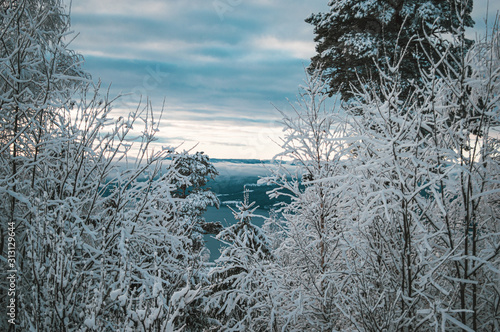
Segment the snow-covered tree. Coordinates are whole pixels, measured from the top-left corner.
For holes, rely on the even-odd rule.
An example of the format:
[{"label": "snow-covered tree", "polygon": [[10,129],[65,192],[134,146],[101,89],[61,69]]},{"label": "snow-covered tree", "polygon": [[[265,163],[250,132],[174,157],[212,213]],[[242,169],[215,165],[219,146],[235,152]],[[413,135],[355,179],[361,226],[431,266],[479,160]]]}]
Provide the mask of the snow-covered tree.
[{"label": "snow-covered tree", "polygon": [[[22,260],[26,254],[26,231],[32,216],[30,212],[31,205],[30,192],[39,193],[35,185],[39,173],[38,163],[45,138],[48,132],[54,129],[55,109],[70,103],[70,96],[86,77],[81,68],[81,57],[66,47],[65,40],[69,27],[69,18],[65,11],[61,1],[2,1],[0,13],[0,145],[0,198],[3,203],[0,207],[0,253],[2,264],[7,264],[9,241],[12,249],[15,241],[15,254],[8,266],[3,265],[1,274],[0,301],[4,312],[7,302],[6,274],[8,270],[22,271]],[[18,289],[15,295],[10,297],[18,301],[18,296],[23,289],[19,283],[23,281],[22,274],[16,274]],[[7,234],[16,234],[13,238]]]},{"label": "snow-covered tree", "polygon": [[216,235],[222,228],[221,222],[206,222],[203,215],[206,211],[208,206],[214,206],[219,208],[219,201],[216,195],[206,186],[209,181],[215,179],[218,173],[214,166],[210,162],[209,157],[202,152],[197,152],[191,155],[188,151],[181,153],[176,153],[172,155],[172,171],[176,172],[178,176],[178,180],[174,183],[177,188],[173,195],[182,199],[179,204],[177,218],[182,218],[186,215],[186,218],[195,220],[194,224],[188,223],[191,227],[187,231],[191,234],[193,242],[193,247],[198,250],[204,247],[204,243],[203,234],[210,234]]},{"label": "snow-covered tree", "polygon": [[[287,168],[279,168],[276,174],[266,180],[279,185],[272,195],[290,194],[293,202],[283,207],[283,219],[276,222],[283,235],[275,253],[274,282],[279,283],[274,289],[278,303],[279,326],[286,330],[359,330],[363,331],[400,330],[490,331],[498,329],[500,234],[498,230],[498,174],[499,82],[498,29],[485,41],[478,41],[467,53],[462,33],[447,42],[462,46],[461,57],[454,57],[451,50],[442,50],[430,39],[429,43],[442,58],[434,64],[431,57],[429,71],[422,71],[422,87],[416,86],[411,94],[405,93],[405,81],[398,72],[405,63],[396,57],[390,70],[380,70],[380,86],[375,89],[368,86],[352,91],[353,98],[341,108],[325,111],[320,118],[313,102],[292,118],[285,117],[285,154],[295,159],[300,171],[291,181]],[[323,90],[309,88],[311,100],[324,98]]]},{"label": "snow-covered tree", "polygon": [[277,263],[276,277],[280,284],[277,288],[279,303],[279,327],[287,331],[310,330],[330,330],[340,327],[339,314],[333,301],[343,282],[340,274],[339,243],[344,226],[343,211],[338,209],[338,183],[322,181],[340,172],[343,143],[336,139],[343,135],[347,129],[342,122],[335,120],[338,115],[325,107],[326,86],[321,77],[318,71],[308,79],[297,104],[293,106],[295,113],[291,116],[284,115],[283,121],[286,135],[282,141],[283,152],[277,156],[292,159],[293,171],[285,164],[277,168],[272,175],[260,181],[277,186],[270,194],[271,198],[284,195],[291,198],[291,204],[285,204],[278,212],[284,217],[274,221],[274,229],[281,230],[279,247],[276,251]]},{"label": "snow-covered tree", "polygon": [[[448,321],[449,327],[464,326],[471,330],[495,330],[500,326],[498,306],[500,299],[498,295],[498,269],[500,257],[500,239],[498,231],[498,159],[494,156],[498,154],[497,135],[500,124],[499,82],[500,74],[499,68],[500,60],[499,31],[497,26],[484,40],[478,40],[469,52],[447,64],[444,71],[434,65],[441,79],[430,80],[426,94],[432,96],[423,111],[433,116],[435,126],[433,140],[436,151],[434,157],[442,172],[451,172],[447,177],[442,176],[439,193],[434,193],[435,201],[441,204],[435,207],[434,215],[440,217],[440,222],[444,221],[442,242],[449,246],[448,252],[450,256],[443,265],[447,266],[446,275],[443,271],[442,281],[450,290],[447,296],[453,299],[446,309],[436,307],[442,311],[441,323]],[[463,45],[463,35],[458,35],[455,41],[456,45]]]},{"label": "snow-covered tree", "polygon": [[[28,207],[23,256],[18,256],[22,278],[18,284],[19,295],[17,304],[20,327],[44,330],[56,328],[60,330],[114,330],[147,331],[192,325],[201,318],[188,318],[185,314],[190,308],[186,301],[206,279],[203,270],[203,248],[194,248],[192,231],[200,220],[198,215],[189,215],[181,209],[184,199],[174,196],[183,180],[169,159],[173,152],[169,149],[154,153],[149,149],[157,127],[150,107],[124,118],[114,120],[109,117],[110,101],[101,98],[96,92],[92,97],[75,103],[72,110],[59,109],[56,125],[44,138],[37,165],[38,170],[33,190],[21,194]],[[147,123],[137,159],[131,161],[130,150],[133,146],[126,135],[143,120]],[[187,288],[183,297],[177,293]]]},{"label": "snow-covered tree", "polygon": [[[496,329],[498,325],[497,295],[498,281],[497,264],[500,245],[497,224],[496,206],[485,202],[495,202],[498,162],[490,156],[496,154],[491,133],[498,123],[498,56],[496,37],[488,43],[478,42],[467,54],[457,58],[442,54],[445,66],[432,63],[431,72],[423,75],[426,86],[408,97],[401,93],[400,75],[382,71],[380,90],[364,90],[358,100],[351,103],[346,121],[353,130],[351,138],[356,146],[356,157],[346,160],[351,179],[351,188],[356,188],[356,194],[347,192],[340,207],[349,208],[354,203],[360,207],[352,228],[346,235],[351,239],[346,262],[352,283],[346,294],[352,300],[345,303],[345,310],[354,324],[366,330],[430,329],[443,328],[449,331],[471,331]],[[457,45],[465,45],[458,33]]]},{"label": "snow-covered tree", "polygon": [[254,214],[256,209],[255,202],[249,203],[249,190],[245,188],[243,201],[238,207],[238,211],[231,209],[237,223],[226,228],[217,235],[217,239],[228,245],[222,249],[221,255],[216,261],[216,267],[211,270],[210,275],[211,284],[207,292],[206,310],[218,321],[214,328],[219,331],[274,331],[270,315],[269,304],[270,300],[266,276],[273,256],[269,240],[262,230],[251,222],[252,218],[261,216]]},{"label": "snow-covered tree", "polygon": [[214,179],[218,174],[218,172],[210,162],[209,157],[202,152],[196,152],[195,154],[191,155],[184,153],[183,154],[179,153],[174,155],[173,160],[174,167],[178,173],[182,176],[185,182],[179,183],[179,189],[176,195],[179,197],[186,198],[190,193],[195,192],[205,191],[205,187],[209,180]]},{"label": "snow-covered tree", "polygon": [[[1,3],[0,90],[0,197],[5,203],[0,205],[2,317],[0,329],[7,331],[15,325],[23,330],[44,331],[102,331],[106,330],[149,331],[200,330],[204,317],[190,314],[203,311],[193,302],[201,287],[208,281],[205,271],[203,248],[197,242],[202,212],[208,204],[217,203],[216,196],[202,189],[189,174],[216,175],[207,157],[185,153],[176,153],[172,147],[156,151],[152,147],[159,124],[151,105],[147,103],[128,115],[112,119],[111,113],[114,100],[102,92],[81,69],[82,57],[67,49],[69,18],[60,1],[5,1]],[[198,167],[191,172],[181,172],[175,160],[200,160],[209,171],[205,173]],[[11,301],[15,301],[15,318],[8,322],[5,310]],[[179,196],[184,184],[198,186],[186,196]],[[15,294],[8,290],[13,279],[7,279],[7,272],[15,275]],[[142,125],[140,140],[131,139],[131,134]]]},{"label": "snow-covered tree", "polygon": [[[409,55],[403,58],[398,73],[403,79],[403,94],[411,88],[410,80],[420,82],[420,69],[426,70],[432,66],[425,53],[430,53],[434,61],[440,57],[432,48],[424,37],[454,34],[460,25],[459,14],[465,9],[465,25],[469,27],[474,24],[470,16],[473,0],[451,0],[447,1],[431,0],[385,0],[381,1],[363,0],[353,0],[345,1],[335,0],[328,3],[330,8],[328,12],[311,15],[306,21],[314,26],[317,55],[312,58],[310,71],[320,68],[324,71],[323,77],[329,84],[329,93],[341,92],[343,99],[350,99],[352,84],[358,89],[367,84],[377,87],[379,83],[378,78],[378,68],[388,68],[404,49]],[[453,56],[460,56],[461,49],[457,48],[452,50]]]}]

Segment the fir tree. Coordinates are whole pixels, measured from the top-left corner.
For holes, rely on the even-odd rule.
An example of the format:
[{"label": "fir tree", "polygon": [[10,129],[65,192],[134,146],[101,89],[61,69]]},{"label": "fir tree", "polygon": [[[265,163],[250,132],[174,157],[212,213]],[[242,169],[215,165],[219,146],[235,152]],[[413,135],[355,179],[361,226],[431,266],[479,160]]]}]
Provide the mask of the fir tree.
[{"label": "fir tree", "polygon": [[238,210],[231,209],[235,218],[238,222],[219,233],[217,238],[229,245],[222,250],[220,258],[216,261],[217,267],[210,273],[212,284],[209,291],[211,295],[207,305],[207,310],[220,321],[220,331],[240,331],[247,330],[260,331],[257,327],[257,321],[267,321],[266,317],[257,307],[266,302],[266,293],[263,284],[264,265],[272,259],[272,254],[269,240],[262,230],[251,222],[252,217],[261,217],[253,213],[259,206],[255,206],[255,202],[249,203],[249,191],[245,188],[244,195],[244,201],[238,206]]}]

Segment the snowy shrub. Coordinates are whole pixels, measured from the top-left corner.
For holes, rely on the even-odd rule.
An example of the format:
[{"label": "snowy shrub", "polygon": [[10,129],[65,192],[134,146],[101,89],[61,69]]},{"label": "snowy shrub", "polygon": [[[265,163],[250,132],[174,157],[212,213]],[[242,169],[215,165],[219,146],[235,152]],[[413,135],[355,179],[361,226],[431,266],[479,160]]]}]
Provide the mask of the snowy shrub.
[{"label": "snowy shrub", "polygon": [[[103,93],[81,69],[81,57],[68,50],[63,38],[68,32],[69,20],[60,1],[10,1],[2,3],[2,40],[0,67],[0,124],[0,197],[4,202],[0,208],[2,273],[1,285],[3,309],[13,297],[16,305],[15,323],[25,331],[150,331],[199,330],[204,323],[201,307],[192,303],[202,286],[207,283],[204,248],[200,243],[200,233],[218,228],[206,226],[202,216],[208,205],[219,205],[216,196],[202,187],[218,173],[202,153],[176,152],[170,147],[156,152],[152,146],[159,124],[151,105],[147,103],[125,117],[111,118],[113,100]],[[6,234],[15,232],[15,257],[10,259]],[[16,276],[15,296],[7,295],[9,287],[7,275],[13,271]],[[2,318],[0,329],[7,330],[11,324]],[[135,127],[142,127],[142,135],[133,139]]]},{"label": "snowy shrub", "polygon": [[283,217],[275,222],[283,234],[275,253],[274,276],[279,328],[288,331],[360,330],[369,331],[421,330],[426,331],[486,331],[499,329],[499,287],[500,234],[498,229],[499,111],[499,64],[498,29],[486,40],[478,42],[459,58],[440,47],[447,44],[463,45],[463,30],[457,32],[452,40],[439,41],[433,51],[442,56],[440,61],[421,73],[423,84],[408,95],[401,74],[403,61],[396,60],[380,71],[380,87],[373,90],[367,87],[352,92],[353,98],[341,107],[324,111],[320,108],[325,92],[316,75],[310,78],[304,94],[307,98],[293,117],[284,116],[285,132],[282,154],[300,165],[299,172],[291,177],[286,168],[278,168],[274,175],[264,180],[279,185],[270,195],[290,195],[293,201],[281,209]]}]

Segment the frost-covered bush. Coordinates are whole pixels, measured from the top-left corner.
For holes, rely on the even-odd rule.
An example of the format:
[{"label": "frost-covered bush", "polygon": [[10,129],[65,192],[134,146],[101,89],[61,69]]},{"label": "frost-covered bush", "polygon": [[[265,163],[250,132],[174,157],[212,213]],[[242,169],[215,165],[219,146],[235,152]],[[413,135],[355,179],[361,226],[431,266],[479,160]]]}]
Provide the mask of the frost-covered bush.
[{"label": "frost-covered bush", "polygon": [[[333,110],[320,111],[323,89],[315,76],[311,77],[305,96],[308,102],[291,117],[285,117],[284,156],[293,159],[299,170],[295,176],[283,167],[266,180],[279,186],[271,195],[290,195],[293,201],[281,209],[282,217],[274,221],[281,231],[273,271],[267,271],[277,285],[273,288],[279,328],[288,331],[356,330],[367,331],[419,330],[424,331],[486,331],[499,329],[499,287],[500,235],[498,225],[499,148],[498,144],[500,85],[498,29],[486,40],[480,40],[459,58],[436,46],[434,51],[441,56],[442,62],[432,64],[428,72],[421,72],[425,84],[406,95],[400,73],[403,61],[396,61],[380,72],[380,89],[372,90],[367,87],[352,92],[353,100]],[[456,32],[455,39],[438,43],[460,45],[464,33]]]},{"label": "frost-covered bush", "polygon": [[279,293],[275,295],[277,308],[275,318],[280,329],[289,331],[308,330],[330,330],[338,326],[340,314],[332,301],[343,281],[336,274],[340,267],[338,247],[343,226],[342,213],[337,207],[338,201],[338,183],[321,181],[338,173],[340,164],[338,162],[342,155],[338,153],[343,144],[338,139],[347,129],[325,105],[326,95],[326,87],[320,76],[317,72],[307,80],[297,104],[292,104],[294,113],[290,116],[284,115],[285,136],[282,142],[283,151],[277,158],[293,159],[294,173],[285,166],[280,166],[268,177],[260,181],[276,185],[276,189],[270,193],[271,197],[285,195],[291,197],[291,203],[281,207],[278,211],[284,220],[274,220],[273,229],[281,231],[274,237],[279,239],[279,245],[275,252],[276,258],[276,270],[272,273],[278,286],[273,288]]},{"label": "frost-covered bush", "polygon": [[[190,158],[189,153],[175,154],[169,149],[154,153],[147,152],[157,129],[149,107],[124,119],[113,120],[109,117],[110,103],[106,100],[102,101],[97,93],[88,101],[75,102],[71,110],[57,109],[54,128],[46,130],[35,165],[37,169],[32,186],[28,191],[18,190],[17,197],[25,206],[23,249],[18,257],[22,278],[18,285],[19,297],[19,323],[21,327],[39,330],[57,327],[62,330],[150,330],[189,324],[192,318],[183,317],[183,313],[170,298],[177,292],[189,286],[196,287],[206,280],[202,271],[204,261],[197,231],[203,209],[215,200],[197,199],[193,193],[186,198],[177,197],[178,183],[188,183],[175,169],[172,158]],[[127,139],[127,134],[142,118],[147,124],[137,159],[130,158],[130,150],[133,146]],[[192,208],[196,213],[182,207],[192,201],[201,201]],[[18,172],[17,176],[22,183],[25,174]]]},{"label": "frost-covered bush", "polygon": [[[113,118],[111,114],[114,101],[101,91],[80,68],[82,58],[66,48],[64,41],[69,29],[69,19],[60,1],[8,1],[1,4],[0,113],[0,198],[5,203],[0,206],[1,303],[3,315],[9,301],[15,300],[15,318],[10,322],[2,318],[0,328],[7,331],[13,323],[25,331],[150,331],[199,330],[205,319],[201,309],[194,302],[201,286],[207,283],[204,248],[200,243],[201,231],[218,228],[204,226],[203,212],[210,204],[219,205],[214,193],[202,189],[206,181],[217,174],[207,156],[165,148],[157,152],[151,146],[160,125],[149,103],[124,117]],[[15,246],[15,259],[9,257],[7,234],[14,232]],[[7,273],[15,275],[15,295],[10,294]],[[134,138],[138,129],[142,129],[138,139]]]}]

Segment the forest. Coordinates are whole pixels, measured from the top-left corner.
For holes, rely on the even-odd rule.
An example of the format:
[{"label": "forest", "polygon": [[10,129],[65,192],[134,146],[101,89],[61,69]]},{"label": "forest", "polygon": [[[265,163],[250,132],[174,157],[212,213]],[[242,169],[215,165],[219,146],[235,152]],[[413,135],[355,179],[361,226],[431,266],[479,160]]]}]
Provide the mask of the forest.
[{"label": "forest", "polygon": [[[127,114],[117,118],[111,114],[117,99],[84,69],[84,56],[70,49],[70,13],[62,0],[8,0],[0,2],[0,293],[1,331],[355,331],[500,331],[500,32],[497,21],[477,40],[468,40],[464,31],[473,24],[471,17],[472,0],[445,0],[329,1],[330,11],[303,18],[314,27],[317,56],[313,58],[296,102],[289,103],[294,112],[282,112],[282,152],[266,165],[268,172],[258,183],[270,186],[269,199],[279,198],[261,228],[253,223],[257,206],[246,189],[241,202],[232,209],[236,222],[229,226],[204,220],[206,208],[221,205],[217,195],[206,185],[219,174],[208,156],[200,151],[153,147],[156,133],[162,128],[162,112],[146,99]],[[225,244],[215,262],[211,262],[203,238],[210,234]]]}]

